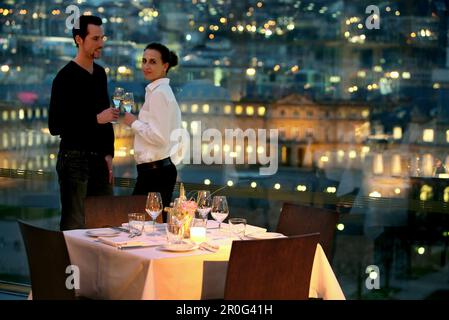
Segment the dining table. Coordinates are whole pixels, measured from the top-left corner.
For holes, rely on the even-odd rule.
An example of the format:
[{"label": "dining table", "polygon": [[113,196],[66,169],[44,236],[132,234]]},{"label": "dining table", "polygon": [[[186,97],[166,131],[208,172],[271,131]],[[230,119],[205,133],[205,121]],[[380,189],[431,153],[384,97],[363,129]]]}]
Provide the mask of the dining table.
[{"label": "dining table", "polygon": [[[192,300],[223,299],[226,279],[227,267],[233,242],[242,240],[231,233],[227,224],[222,222],[220,230],[215,220],[208,220],[206,232],[206,241],[199,246],[191,241],[183,251],[167,244],[165,224],[146,227],[142,235],[130,239],[125,227],[108,237],[102,236],[101,230],[117,230],[115,229],[80,229],[64,231],[64,235],[72,265],[77,266],[79,271],[79,287],[76,294],[92,299],[131,300]],[[309,297],[327,300],[341,300],[346,299],[322,247],[318,243],[315,253],[310,282]],[[252,235],[268,234],[266,229],[247,224],[245,241]]]}]

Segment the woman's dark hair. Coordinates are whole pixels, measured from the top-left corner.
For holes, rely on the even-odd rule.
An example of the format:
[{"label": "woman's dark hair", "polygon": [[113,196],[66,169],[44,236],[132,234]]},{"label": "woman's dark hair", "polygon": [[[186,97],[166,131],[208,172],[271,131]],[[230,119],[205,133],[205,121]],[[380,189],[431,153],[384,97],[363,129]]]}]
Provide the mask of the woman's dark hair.
[{"label": "woman's dark hair", "polygon": [[168,73],[169,69],[178,65],[178,58],[176,54],[172,51],[169,50],[165,45],[158,43],[151,43],[146,46],[145,50],[150,49],[158,51],[161,55],[161,59],[163,63],[168,63],[169,65],[166,72]]},{"label": "woman's dark hair", "polygon": [[79,18],[79,28],[77,28],[73,27],[72,31],[72,35],[76,45],[78,48],[78,44],[76,42],[75,38],[77,35],[81,37],[84,40],[88,33],[88,25],[91,24],[99,26],[102,25],[102,21],[100,17],[96,16],[92,16],[82,15]]}]

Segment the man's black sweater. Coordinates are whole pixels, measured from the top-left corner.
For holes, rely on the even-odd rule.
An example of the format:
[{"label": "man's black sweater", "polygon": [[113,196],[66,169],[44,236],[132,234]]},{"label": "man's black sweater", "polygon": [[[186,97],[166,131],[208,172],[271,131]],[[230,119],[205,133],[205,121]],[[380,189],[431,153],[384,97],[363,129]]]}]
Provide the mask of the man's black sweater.
[{"label": "man's black sweater", "polygon": [[93,63],[93,73],[91,74],[86,70],[73,61],[71,61],[63,68],[58,73],[53,82],[52,88],[48,122],[50,133],[61,137],[60,150],[76,150],[97,152],[101,154],[114,156],[114,135],[113,128],[111,123],[103,124],[98,124],[96,116],[105,109],[109,108],[110,104],[107,87],[107,81],[106,74],[103,68],[97,64]]}]

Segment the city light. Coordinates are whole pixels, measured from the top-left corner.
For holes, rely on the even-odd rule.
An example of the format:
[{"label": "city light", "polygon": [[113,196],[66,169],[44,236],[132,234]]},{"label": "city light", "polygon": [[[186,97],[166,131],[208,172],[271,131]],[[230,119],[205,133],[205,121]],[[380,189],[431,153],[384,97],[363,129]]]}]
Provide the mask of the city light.
[{"label": "city light", "polygon": [[305,192],[307,189],[308,188],[304,185],[298,185],[296,188],[297,191],[301,192]]},{"label": "city light", "polygon": [[330,193],[336,193],[337,190],[336,187],[327,187],[325,191],[325,192]]},{"label": "city light", "polygon": [[345,227],[343,223],[339,223],[338,225],[337,223],[337,230],[342,231],[343,231]]},{"label": "city light", "polygon": [[256,188],[257,187],[257,183],[253,181],[252,183],[251,181],[251,188]]},{"label": "city light", "polygon": [[382,197],[381,193],[378,192],[378,191],[374,191],[370,193],[369,196],[369,197],[374,198],[380,198]]},{"label": "city light", "polygon": [[235,113],[238,115],[242,114],[243,110],[243,107],[241,105],[237,105],[235,109]]},{"label": "city light", "polygon": [[0,69],[3,73],[7,73],[10,69],[11,68],[7,65],[2,65],[0,68]]},{"label": "city light", "polygon": [[204,182],[205,185],[210,185],[211,183],[212,182],[208,179],[205,179]]},{"label": "city light", "polygon": [[397,193],[397,195],[401,193],[401,189],[399,188],[395,188],[394,191],[396,195]]},{"label": "city light", "polygon": [[228,180],[227,182],[227,186],[230,187],[231,187],[235,184],[234,183],[232,180]]},{"label": "city light", "polygon": [[132,74],[132,70],[129,68],[125,66],[120,66],[117,68],[117,72],[121,75],[130,75]]},{"label": "city light", "polygon": [[393,79],[398,79],[399,77],[399,72],[395,71],[391,71],[393,72],[390,72],[390,77]]},{"label": "city light", "polygon": [[277,182],[274,186],[274,189],[279,190],[281,189],[281,185],[278,183]]},{"label": "city light", "polygon": [[423,255],[425,252],[426,251],[424,247],[419,247],[417,248],[417,252],[419,255]]},{"label": "city light", "polygon": [[339,76],[331,76],[329,79],[330,82],[333,83],[339,83],[341,81],[341,77]]},{"label": "city light", "polygon": [[254,68],[248,68],[246,71],[246,75],[250,77],[251,77],[255,76],[256,72],[256,69]]},{"label": "city light", "polygon": [[434,140],[434,130],[432,129],[424,129],[423,132],[423,136],[422,138],[424,142],[433,142]]}]

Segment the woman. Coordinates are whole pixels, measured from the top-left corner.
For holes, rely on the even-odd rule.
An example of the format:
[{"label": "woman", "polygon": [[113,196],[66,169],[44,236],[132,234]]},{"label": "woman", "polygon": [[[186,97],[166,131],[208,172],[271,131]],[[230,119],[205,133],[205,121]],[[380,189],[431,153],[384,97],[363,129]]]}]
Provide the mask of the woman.
[{"label": "woman", "polygon": [[132,128],[135,134],[134,145],[134,155],[137,165],[137,181],[133,193],[135,195],[145,195],[149,192],[160,192],[162,197],[164,207],[169,207],[177,177],[177,170],[170,157],[170,152],[174,144],[169,138],[172,131],[181,128],[181,114],[178,104],[170,86],[167,76],[168,71],[178,63],[178,57],[164,45],[157,43],[151,43],[145,48],[142,60],[142,70],[145,79],[151,82],[146,88],[145,101],[137,117],[130,113],[125,113],[123,122]]}]

